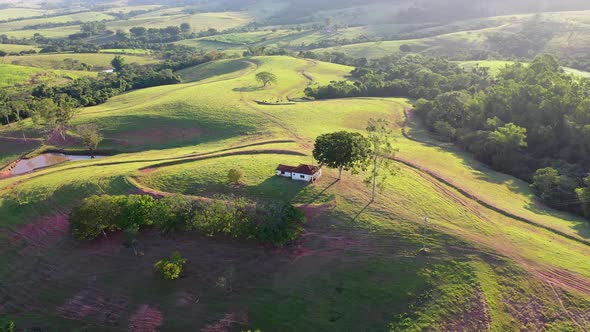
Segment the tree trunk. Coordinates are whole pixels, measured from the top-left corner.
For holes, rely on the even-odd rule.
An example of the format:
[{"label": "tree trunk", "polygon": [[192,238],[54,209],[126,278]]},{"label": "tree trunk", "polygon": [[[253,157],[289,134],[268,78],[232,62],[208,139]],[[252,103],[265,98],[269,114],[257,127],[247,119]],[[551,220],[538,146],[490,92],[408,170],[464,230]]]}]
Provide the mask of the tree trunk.
[{"label": "tree trunk", "polygon": [[7,115],[5,115],[6,120],[7,124],[7,126],[10,126],[9,116]]},{"label": "tree trunk", "polygon": [[339,168],[339,173],[338,180],[341,180],[343,168],[341,165]]},{"label": "tree trunk", "polygon": [[372,188],[372,194],[371,203],[373,203],[374,202],[376,197],[377,179],[378,168],[377,159],[379,157],[375,156],[374,159],[373,175]]}]

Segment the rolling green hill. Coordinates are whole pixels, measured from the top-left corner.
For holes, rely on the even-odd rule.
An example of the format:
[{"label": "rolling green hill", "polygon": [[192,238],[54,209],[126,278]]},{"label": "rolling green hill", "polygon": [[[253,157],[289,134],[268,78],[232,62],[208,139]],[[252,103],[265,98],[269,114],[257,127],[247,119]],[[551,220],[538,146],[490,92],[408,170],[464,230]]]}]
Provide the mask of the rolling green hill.
[{"label": "rolling green hill", "polygon": [[[456,150],[432,144],[418,123],[404,119],[408,100],[393,98],[355,98],[266,106],[254,102],[300,96],[307,85],[346,78],[352,68],[290,57],[254,57],[206,64],[180,72],[185,83],[133,91],[113,98],[103,105],[82,109],[73,124],[99,123],[106,139],[100,147],[122,153],[108,158],[61,164],[28,174],[0,180],[0,238],[4,244],[0,259],[8,268],[0,270],[2,302],[18,325],[27,327],[45,323],[65,330],[80,327],[79,319],[92,328],[112,330],[134,326],[180,330],[202,330],[224,321],[242,322],[229,327],[287,331],[316,330],[385,330],[390,326],[403,330],[453,330],[458,326],[472,330],[512,331],[526,329],[574,330],[588,328],[586,316],[590,308],[589,224],[579,218],[537,205],[525,184],[509,176],[496,173]],[[156,195],[178,193],[208,198],[226,192],[261,200],[287,200],[304,209],[308,218],[305,235],[293,245],[278,249],[230,239],[208,237],[193,233],[165,236],[146,229],[137,236],[143,255],[138,257],[121,245],[124,236],[117,233],[91,243],[80,243],[67,235],[67,212],[83,198],[96,193],[123,194],[140,192]],[[316,184],[306,185],[274,176],[276,164],[310,163],[314,137],[338,130],[362,131],[370,117],[387,117],[396,133],[398,169],[374,204],[369,204],[370,192],[363,182],[364,174],[346,174],[342,181],[335,181],[336,171],[324,168],[324,177]],[[173,284],[155,278],[152,263],[178,249],[188,260],[185,276]],[[17,141],[19,146],[0,144],[0,157],[23,153],[33,148],[19,141],[18,127],[0,127],[0,139]],[[245,170],[244,183],[234,188],[223,178],[233,166]],[[263,89],[253,78],[260,71],[273,71],[279,83]],[[428,254],[420,255],[424,216],[430,217],[427,235]],[[74,139],[56,145],[57,149],[82,149]],[[232,280],[232,292],[215,286],[223,276]],[[27,120],[28,133],[36,140],[43,138]],[[404,125],[411,139],[401,135]]]}]

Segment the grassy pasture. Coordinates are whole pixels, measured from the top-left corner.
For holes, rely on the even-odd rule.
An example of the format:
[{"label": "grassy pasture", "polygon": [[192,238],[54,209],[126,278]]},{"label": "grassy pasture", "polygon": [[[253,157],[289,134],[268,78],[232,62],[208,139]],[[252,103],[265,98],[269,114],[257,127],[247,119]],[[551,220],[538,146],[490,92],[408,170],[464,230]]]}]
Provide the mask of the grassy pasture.
[{"label": "grassy pasture", "polygon": [[39,9],[25,8],[18,8],[14,7],[12,8],[8,8],[0,9],[0,20],[8,20],[32,17],[44,15],[48,13],[47,11]]},{"label": "grassy pasture", "polygon": [[9,32],[17,30],[21,30],[27,26],[50,23],[64,23],[77,21],[86,22],[92,21],[111,20],[115,18],[110,15],[100,12],[81,12],[83,13],[69,14],[64,15],[42,18],[20,20],[18,21],[4,23],[0,23],[0,32],[9,34]]},{"label": "grassy pasture", "polygon": [[96,73],[91,72],[64,70],[46,70],[33,67],[21,66],[6,64],[0,64],[0,87],[4,87],[28,85],[32,85],[42,83],[59,84],[84,76],[95,76]]},{"label": "grassy pasture", "polygon": [[37,52],[41,49],[35,46],[28,45],[8,44],[0,44],[0,51],[2,51],[8,53],[18,53],[22,51],[36,50]]},{"label": "grassy pasture", "polygon": [[146,10],[155,10],[162,7],[159,5],[137,5],[135,6],[123,6],[111,8],[106,12],[111,13],[128,13],[133,11]]},{"label": "grassy pasture", "polygon": [[[31,238],[0,253],[0,260],[10,268],[0,271],[0,280],[20,281],[19,287],[1,289],[8,302],[18,309],[32,302],[28,315],[16,312],[16,323],[49,322],[66,330],[80,325],[77,321],[63,318],[75,311],[66,306],[73,298],[90,308],[84,322],[107,325],[106,329],[127,328],[135,313],[146,307],[160,315],[163,329],[198,330],[211,323],[211,317],[238,320],[247,315],[245,328],[288,331],[320,330],[384,330],[391,321],[407,330],[451,330],[458,325],[475,330],[507,331],[551,327],[559,331],[575,325],[564,311],[555,296],[581,325],[590,305],[590,295],[553,289],[542,282],[548,272],[558,271],[570,273],[573,284],[590,279],[589,247],[490,210],[424,173],[401,165],[375,203],[368,206],[369,190],[362,182],[365,174],[345,174],[343,181],[335,182],[336,171],[327,169],[321,182],[308,186],[273,176],[276,163],[308,163],[315,136],[337,130],[363,131],[368,117],[387,117],[400,131],[407,100],[390,98],[363,98],[308,102],[285,106],[258,106],[253,100],[284,98],[301,92],[308,84],[344,78],[352,68],[286,57],[258,57],[203,65],[183,72],[186,83],[140,90],[118,96],[99,106],[82,110],[74,124],[99,122],[107,139],[103,147],[132,152],[98,160],[61,164],[31,174],[0,180],[0,229],[21,231],[25,225],[53,215],[56,206],[62,214],[85,197],[97,193],[121,194],[149,189],[205,196],[236,192],[253,198],[272,199],[279,197],[303,206],[309,217],[307,232],[297,244],[277,251],[227,239],[209,238],[194,234],[180,234],[169,237],[145,231],[138,238],[146,256],[139,258],[120,245],[121,235],[83,245],[64,235],[53,243],[51,237]],[[568,215],[532,208],[529,189],[510,177],[499,175],[477,165],[466,155],[405,139],[400,133],[396,143],[400,150],[398,157],[408,159],[466,188],[514,213],[523,213],[560,230],[575,232],[579,224]],[[174,284],[166,284],[152,276],[152,262],[170,254],[172,248],[180,250],[188,259],[186,276]],[[95,309],[99,297],[108,303],[123,303],[109,323]],[[422,234],[421,220],[426,214],[432,218],[428,233],[429,255],[417,256]],[[262,89],[254,79],[255,72],[265,70],[277,74],[279,84]],[[245,170],[244,184],[235,188],[225,182],[225,173],[234,166]],[[214,286],[219,277],[232,270],[234,292],[225,292]],[[12,128],[2,127],[0,137],[19,134]],[[419,136],[420,124],[412,123],[410,134]],[[98,275],[89,288],[87,275]],[[7,152],[0,143],[0,157],[17,151]],[[48,275],[36,272],[41,268],[56,272]],[[8,241],[13,233],[0,233]]]},{"label": "grassy pasture", "polygon": [[199,13],[190,15],[184,14],[176,14],[157,16],[153,13],[149,13],[144,16],[122,21],[114,21],[107,23],[108,28],[115,30],[118,29],[128,30],[133,27],[142,26],[157,28],[161,28],[172,25],[179,25],[183,23],[189,23],[194,31],[202,31],[211,28],[222,30],[244,25],[250,22],[251,18],[248,14],[240,12],[220,12],[218,13]]},{"label": "grassy pasture", "polygon": [[102,49],[98,52],[100,53],[121,54],[142,55],[148,55],[152,53],[152,51],[151,50],[141,49]]},{"label": "grassy pasture", "polygon": [[[100,53],[89,53],[85,54],[73,53],[62,53],[60,54],[43,54],[16,56],[11,56],[3,57],[0,61],[6,64],[14,64],[18,65],[51,69],[59,69],[63,68],[65,58],[66,59],[74,59],[98,68],[109,68],[111,67],[110,63],[115,55]],[[146,56],[126,55],[124,57],[128,63],[148,64],[157,62],[157,60]]]}]

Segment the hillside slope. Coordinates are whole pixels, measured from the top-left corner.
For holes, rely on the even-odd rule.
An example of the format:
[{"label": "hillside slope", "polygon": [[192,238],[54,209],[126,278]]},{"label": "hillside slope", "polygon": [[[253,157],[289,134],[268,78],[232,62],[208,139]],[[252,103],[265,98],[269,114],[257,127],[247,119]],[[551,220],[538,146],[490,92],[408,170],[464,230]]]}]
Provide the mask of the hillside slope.
[{"label": "hillside slope", "polygon": [[[296,331],[307,330],[386,330],[390,323],[401,330],[453,330],[460,326],[475,330],[514,331],[525,329],[543,330],[588,329],[590,306],[590,253],[588,224],[576,218],[534,205],[528,187],[511,177],[495,173],[456,151],[404,138],[400,130],[407,124],[412,137],[420,136],[419,123],[407,123],[403,110],[409,106],[405,99],[385,98],[340,99],[280,105],[258,105],[257,100],[275,101],[299,96],[308,84],[345,78],[349,67],[287,57],[255,57],[209,64],[183,71],[186,83],[139,90],[117,96],[102,105],[85,109],[73,120],[77,124],[97,122],[102,126],[106,139],[103,147],[127,153],[93,161],[65,163],[25,175],[0,179],[0,259],[8,268],[0,271],[1,310],[23,327],[50,326],[64,329],[81,328],[80,319],[95,329],[153,329],[200,330],[228,324],[225,328]],[[223,238],[212,238],[193,233],[164,236],[145,229],[137,236],[144,255],[137,257],[122,245],[123,235],[117,234],[89,243],[80,243],[67,234],[67,212],[82,199],[96,193],[120,194],[145,193],[160,195],[179,193],[201,198],[229,192],[259,200],[282,199],[293,203],[305,210],[309,220],[303,238],[281,250]],[[326,169],[321,182],[307,186],[273,176],[276,163],[312,163],[310,154],[315,136],[338,130],[363,131],[368,119],[374,117],[388,118],[398,134],[399,159],[413,163],[415,168],[399,163],[399,169],[374,204],[367,205],[370,195],[361,175],[346,174],[342,181],[335,181],[336,171]],[[188,258],[186,275],[173,285],[165,283],[153,276],[152,263],[178,249]],[[238,189],[227,184],[224,177],[233,166],[245,170],[245,181]],[[253,78],[259,71],[272,71],[278,78],[278,84],[263,89]],[[431,217],[426,240],[431,254],[417,256],[422,240],[424,215]],[[232,275],[233,290],[228,292],[215,286],[220,277]],[[543,228],[509,217],[504,210],[536,220]],[[490,209],[460,191],[471,191],[498,208]],[[0,137],[18,137],[15,128],[2,127]],[[59,148],[81,149],[74,141]],[[8,155],[0,144],[0,156]]]}]

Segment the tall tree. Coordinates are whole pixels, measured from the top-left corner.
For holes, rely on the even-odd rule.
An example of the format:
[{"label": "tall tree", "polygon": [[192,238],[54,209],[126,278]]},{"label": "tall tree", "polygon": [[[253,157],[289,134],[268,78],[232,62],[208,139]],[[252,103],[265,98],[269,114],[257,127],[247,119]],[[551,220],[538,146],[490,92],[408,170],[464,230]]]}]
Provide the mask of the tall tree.
[{"label": "tall tree", "polygon": [[360,169],[365,170],[369,156],[371,145],[369,141],[362,134],[344,131],[332,133],[322,135],[316,138],[313,154],[314,158],[322,165],[332,168],[337,168],[339,171],[338,180],[341,179],[343,170],[355,170]]},{"label": "tall tree", "polygon": [[257,74],[256,75],[256,80],[264,85],[262,86],[265,87],[269,84],[276,84],[277,82],[277,77],[273,73],[267,72],[261,72]]},{"label": "tall tree", "polygon": [[65,94],[60,94],[55,96],[56,103],[55,101],[48,99],[43,99],[35,105],[39,109],[37,121],[38,123],[41,118],[49,130],[54,133],[58,133],[64,140],[65,138],[66,132],[71,120],[75,115],[77,111],[75,102],[72,98]]},{"label": "tall tree", "polygon": [[77,127],[77,132],[81,139],[83,143],[88,149],[91,155],[91,159],[95,159],[95,153],[98,146],[103,139],[104,138],[100,132],[98,126],[94,124],[88,124],[86,125],[81,125]]},{"label": "tall tree", "polygon": [[375,201],[377,188],[383,188],[384,185],[388,176],[394,174],[397,169],[393,163],[393,157],[398,150],[393,146],[393,132],[390,128],[389,122],[384,119],[369,119],[367,127],[368,139],[371,144],[370,159],[370,164],[372,169],[370,174],[365,181],[367,183],[371,185],[372,190],[371,203]]},{"label": "tall tree", "polygon": [[116,55],[111,62],[111,66],[112,65],[115,72],[121,72],[123,69],[125,65],[125,60],[122,56]]},{"label": "tall tree", "polygon": [[4,117],[7,125],[10,125],[10,115],[12,114],[12,110],[10,108],[8,104],[9,102],[8,97],[8,93],[4,90],[6,89],[0,89],[0,115]]}]

